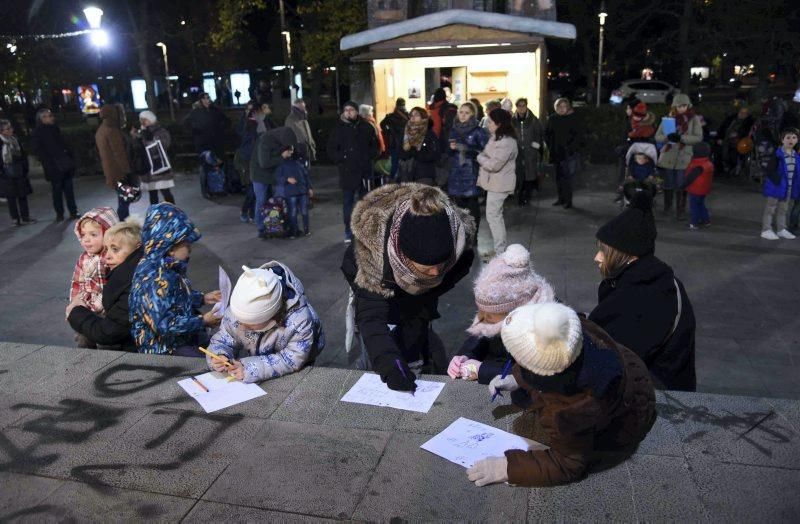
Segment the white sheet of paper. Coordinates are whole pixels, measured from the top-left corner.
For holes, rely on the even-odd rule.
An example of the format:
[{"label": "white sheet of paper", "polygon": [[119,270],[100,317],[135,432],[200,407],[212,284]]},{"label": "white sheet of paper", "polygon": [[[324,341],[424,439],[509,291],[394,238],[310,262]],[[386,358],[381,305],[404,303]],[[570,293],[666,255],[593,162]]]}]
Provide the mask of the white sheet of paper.
[{"label": "white sheet of paper", "polygon": [[389,389],[387,385],[382,382],[379,374],[365,373],[341,399],[341,401],[362,404],[386,407],[423,413],[428,412],[444,387],[444,383],[419,380],[416,381],[417,388],[413,396],[410,392],[402,392]]},{"label": "white sheet of paper", "polygon": [[223,268],[219,266],[218,271],[219,289],[221,292],[221,301],[214,305],[212,311],[217,318],[222,318],[224,315],[230,299],[231,291],[231,282],[229,277]]},{"label": "white sheet of paper", "polygon": [[215,372],[210,372],[194,377],[210,391],[204,391],[190,378],[178,381],[179,385],[193,398],[199,403],[207,413],[216,411],[265,395],[265,391],[255,384],[246,384],[237,380],[227,382],[227,375]]},{"label": "white sheet of paper", "polygon": [[539,443],[479,422],[460,417],[444,430],[419,447],[454,463],[470,468],[478,461],[490,457],[503,457],[506,450],[515,449],[527,450],[532,449],[547,449],[547,447]]}]

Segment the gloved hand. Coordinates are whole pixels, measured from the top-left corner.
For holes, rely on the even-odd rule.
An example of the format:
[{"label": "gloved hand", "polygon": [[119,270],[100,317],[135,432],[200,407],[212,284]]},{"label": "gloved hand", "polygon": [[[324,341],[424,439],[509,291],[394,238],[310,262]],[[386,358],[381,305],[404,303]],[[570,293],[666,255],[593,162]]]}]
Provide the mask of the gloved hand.
[{"label": "gloved hand", "polygon": [[458,379],[461,375],[460,367],[462,363],[468,360],[467,356],[459,355],[455,355],[451,360],[447,370],[447,374],[453,379]]},{"label": "gloved hand", "polygon": [[669,142],[676,143],[680,143],[681,139],[681,135],[676,132],[672,132],[674,133],[670,133],[667,137],[669,141]]},{"label": "gloved hand", "polygon": [[509,374],[505,378],[501,378],[501,374],[496,376],[490,381],[488,388],[493,397],[496,392],[506,391],[510,392],[519,389],[519,387],[513,375]]},{"label": "gloved hand", "polygon": [[389,388],[396,391],[407,391],[412,392],[416,390],[416,385],[414,381],[415,375],[404,361],[400,361],[400,368],[393,362],[391,366],[387,366],[385,370],[381,374]]},{"label": "gloved hand", "polygon": [[505,457],[490,457],[479,461],[471,468],[467,470],[468,479],[473,482],[479,487],[491,484],[508,481],[508,476],[507,472],[508,462]]},{"label": "gloved hand", "polygon": [[473,381],[478,379],[478,372],[481,365],[481,361],[470,359],[461,364],[461,371],[460,375],[462,379],[469,380],[473,380]]}]

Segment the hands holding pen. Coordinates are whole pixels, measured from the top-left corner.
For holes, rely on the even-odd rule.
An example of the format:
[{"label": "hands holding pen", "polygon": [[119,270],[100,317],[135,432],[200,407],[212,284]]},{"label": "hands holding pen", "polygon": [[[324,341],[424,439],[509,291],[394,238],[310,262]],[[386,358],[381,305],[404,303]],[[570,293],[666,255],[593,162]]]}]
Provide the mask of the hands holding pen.
[{"label": "hands holding pen", "polygon": [[244,379],[244,369],[241,361],[233,360],[233,359],[229,361],[225,355],[218,355],[204,348],[200,347],[198,349],[212,359],[210,364],[213,371],[224,373],[228,373],[233,378],[240,381]]}]

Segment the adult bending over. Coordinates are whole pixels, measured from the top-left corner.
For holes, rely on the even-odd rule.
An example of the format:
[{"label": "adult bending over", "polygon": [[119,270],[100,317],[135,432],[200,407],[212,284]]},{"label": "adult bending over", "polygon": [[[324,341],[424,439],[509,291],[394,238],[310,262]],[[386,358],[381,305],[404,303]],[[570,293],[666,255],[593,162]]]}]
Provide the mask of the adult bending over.
[{"label": "adult bending over", "polygon": [[652,193],[638,190],[632,199],[631,206],[599,229],[597,233],[598,249],[595,259],[604,278],[598,289],[598,304],[588,317],[617,341],[633,351],[643,360],[652,375],[656,387],[673,390],[695,391],[696,387],[695,362],[695,319],[692,306],[681,282],[676,278],[672,269],[654,255],[656,230],[652,209]]},{"label": "adult bending over", "polygon": [[[438,299],[469,273],[474,257],[471,246],[475,229],[474,221],[467,211],[454,206],[442,191],[433,187],[410,183],[401,185],[391,184],[379,188],[366,195],[355,207],[352,218],[352,227],[355,241],[345,253],[341,268],[355,295],[355,320],[372,366],[392,390],[414,391],[415,385],[413,371],[419,371],[430,352],[431,321],[439,318]],[[442,355],[433,355],[434,365],[443,372],[447,364]]]}]

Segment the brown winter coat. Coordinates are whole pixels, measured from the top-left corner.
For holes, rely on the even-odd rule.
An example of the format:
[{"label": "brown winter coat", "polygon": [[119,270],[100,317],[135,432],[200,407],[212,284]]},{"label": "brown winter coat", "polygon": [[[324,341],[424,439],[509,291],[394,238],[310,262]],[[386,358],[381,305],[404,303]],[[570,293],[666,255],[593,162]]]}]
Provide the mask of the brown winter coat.
[{"label": "brown winter coat", "polygon": [[592,460],[599,457],[598,452],[609,451],[626,451],[642,440],[655,421],[655,393],[646,366],[633,352],[618,344],[603,330],[591,321],[582,319],[584,338],[590,338],[598,352],[613,351],[621,365],[618,379],[609,382],[604,395],[596,396],[590,387],[572,394],[551,391],[543,392],[527,383],[524,377],[529,375],[518,365],[514,365],[514,376],[520,386],[530,395],[532,402],[525,412],[515,423],[516,431],[527,437],[544,440],[550,449],[533,451],[511,450],[506,452],[509,483],[526,486],[546,486],[565,483],[580,479],[588,469]]},{"label": "brown winter coat", "polygon": [[100,115],[102,122],[95,136],[96,143],[107,185],[112,188],[116,188],[116,183],[123,180],[131,171],[126,139],[120,128],[121,123],[117,107],[112,105],[108,105],[101,108]]}]

